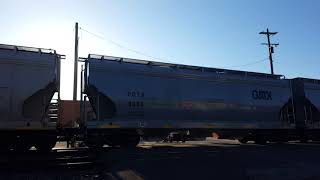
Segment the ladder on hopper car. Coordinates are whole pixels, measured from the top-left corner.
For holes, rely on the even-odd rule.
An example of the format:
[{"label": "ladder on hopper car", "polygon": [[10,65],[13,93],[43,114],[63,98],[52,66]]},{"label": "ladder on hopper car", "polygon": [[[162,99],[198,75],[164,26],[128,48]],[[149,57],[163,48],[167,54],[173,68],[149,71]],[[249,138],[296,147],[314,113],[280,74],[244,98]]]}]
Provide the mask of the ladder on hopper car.
[{"label": "ladder on hopper car", "polygon": [[52,98],[48,107],[47,116],[49,125],[50,124],[59,122],[58,121],[59,105],[59,96],[53,96],[53,98]]}]

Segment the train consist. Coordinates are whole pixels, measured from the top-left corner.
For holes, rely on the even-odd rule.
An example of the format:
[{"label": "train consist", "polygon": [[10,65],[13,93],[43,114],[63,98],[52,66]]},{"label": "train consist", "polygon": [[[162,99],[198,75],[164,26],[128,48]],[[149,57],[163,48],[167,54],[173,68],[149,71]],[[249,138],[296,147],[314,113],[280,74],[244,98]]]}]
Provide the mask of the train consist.
[{"label": "train consist", "polygon": [[[265,143],[269,141],[286,141],[296,139],[304,141],[319,139],[320,117],[319,111],[320,105],[320,85],[319,80],[301,78],[287,79],[280,75],[274,75],[259,73],[173,64],[91,54],[86,58],[79,59],[85,64],[81,74],[81,94],[80,111],[74,111],[80,118],[70,127],[66,128],[58,112],[67,111],[70,106],[59,105],[60,61],[65,57],[51,50],[4,45],[0,45],[0,92],[0,120],[1,146],[7,149],[25,150],[33,146],[40,150],[50,150],[54,145],[58,136],[67,129],[81,129],[77,131],[71,131],[83,134],[85,143],[90,147],[100,147],[106,144],[112,146],[130,147],[135,146],[139,143],[140,137],[163,137],[172,132],[177,132],[184,137],[201,137],[210,136],[213,131],[226,138],[235,138],[244,143],[252,140],[258,143]],[[55,103],[53,99],[55,92],[57,99]]]}]

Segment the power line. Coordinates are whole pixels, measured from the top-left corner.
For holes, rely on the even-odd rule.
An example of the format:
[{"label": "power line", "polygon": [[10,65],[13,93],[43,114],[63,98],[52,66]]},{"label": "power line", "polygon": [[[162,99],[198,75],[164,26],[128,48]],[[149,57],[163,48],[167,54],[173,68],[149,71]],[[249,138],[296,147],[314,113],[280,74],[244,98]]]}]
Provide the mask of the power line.
[{"label": "power line", "polygon": [[[153,56],[150,55],[146,53],[130,48],[127,47],[110,39],[108,39],[102,36],[87,30],[81,27],[80,26],[80,30],[81,30],[95,37],[108,42],[118,47],[126,50],[137,54],[140,55],[153,59],[159,60],[161,61],[168,62],[167,60]],[[254,61],[243,64],[231,66],[220,67],[222,68],[226,68],[243,67],[248,66],[260,63],[269,59],[267,58],[259,60],[258,61]]]},{"label": "power line", "polygon": [[134,53],[140,55],[153,59],[159,60],[162,61],[166,61],[167,63],[167,60],[157,57],[149,55],[149,54],[143,52],[130,48],[127,47],[110,39],[108,39],[102,36],[95,33],[89,31],[80,27],[80,31],[81,30],[87,33],[92,35],[93,36],[102,40],[107,41],[112,44],[119,47],[120,48],[121,48]]},{"label": "power line", "polygon": [[256,61],[254,61],[243,64],[231,66],[225,66],[220,68],[230,68],[239,67],[243,67],[252,65],[260,63],[265,61],[269,59],[270,58],[266,58]]},{"label": "power line", "polygon": [[96,37],[100,39],[104,39],[102,40],[106,39],[104,37],[97,34],[89,31],[81,27],[78,28],[83,31]]}]

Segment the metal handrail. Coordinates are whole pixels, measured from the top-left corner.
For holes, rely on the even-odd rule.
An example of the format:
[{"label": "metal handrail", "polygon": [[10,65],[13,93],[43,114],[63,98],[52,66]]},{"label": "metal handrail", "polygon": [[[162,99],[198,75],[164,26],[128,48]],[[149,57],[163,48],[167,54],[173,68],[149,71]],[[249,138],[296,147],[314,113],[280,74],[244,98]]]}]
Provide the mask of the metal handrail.
[{"label": "metal handrail", "polygon": [[0,44],[0,49],[10,50],[15,51],[21,51],[32,52],[37,53],[50,54],[56,55],[61,59],[65,59],[65,55],[58,54],[55,52],[57,51],[53,49],[41,48],[34,47],[22,46],[12,45],[4,44]]},{"label": "metal handrail", "polygon": [[34,52],[47,53],[55,54],[56,52],[56,51],[52,49],[40,48],[33,47],[23,46],[12,45],[4,44],[0,44],[0,49],[15,50]]}]

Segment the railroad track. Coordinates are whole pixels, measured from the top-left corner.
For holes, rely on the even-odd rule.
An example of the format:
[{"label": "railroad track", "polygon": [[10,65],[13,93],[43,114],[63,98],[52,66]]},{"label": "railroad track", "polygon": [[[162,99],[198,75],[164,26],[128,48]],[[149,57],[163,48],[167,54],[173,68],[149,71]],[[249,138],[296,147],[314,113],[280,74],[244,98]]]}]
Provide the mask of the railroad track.
[{"label": "railroad track", "polygon": [[96,166],[102,163],[102,161],[99,161],[99,153],[93,152],[86,148],[80,148],[78,149],[56,149],[50,152],[39,152],[35,150],[31,150],[24,152],[16,152],[12,151],[6,152],[2,152],[0,155],[0,171],[6,171],[7,169],[22,170],[32,170],[52,169],[67,168],[69,169],[74,168],[81,169],[81,168],[85,169]]}]

